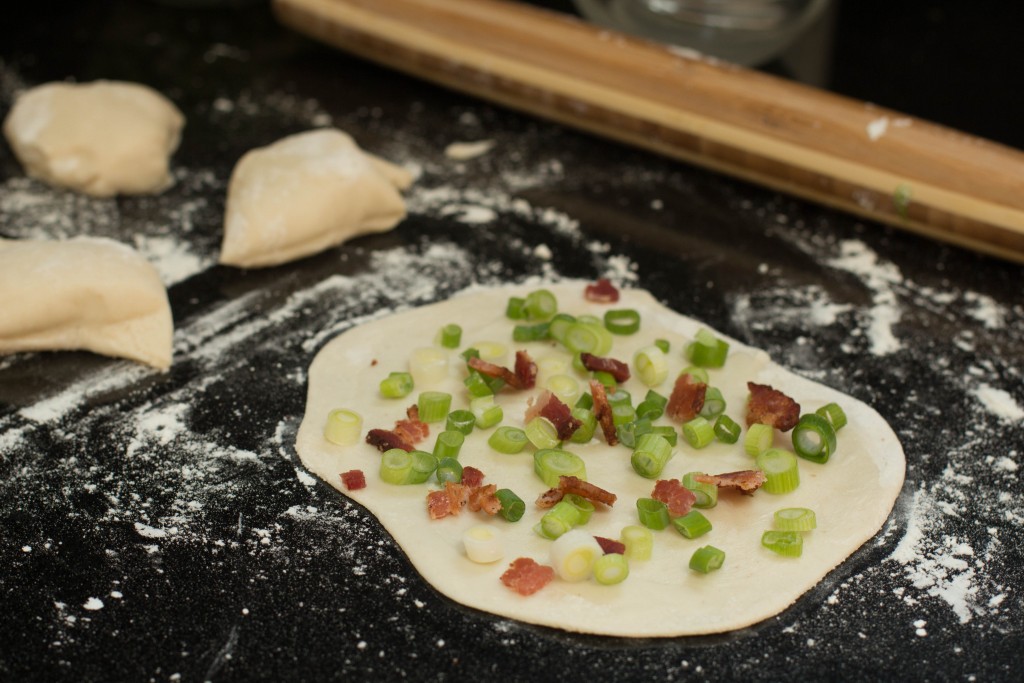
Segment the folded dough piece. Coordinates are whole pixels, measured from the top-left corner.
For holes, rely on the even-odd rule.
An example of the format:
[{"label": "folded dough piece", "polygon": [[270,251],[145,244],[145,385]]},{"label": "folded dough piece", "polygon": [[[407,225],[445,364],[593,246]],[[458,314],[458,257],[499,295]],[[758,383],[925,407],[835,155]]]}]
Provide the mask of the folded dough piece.
[{"label": "folded dough piece", "polygon": [[243,267],[271,266],[310,255],[339,244],[356,235],[390,230],[405,216],[405,204],[398,190],[407,188],[413,179],[407,170],[362,151],[347,133],[334,129],[320,129],[286,137],[268,146],[250,151],[236,165],[229,183],[220,263]]},{"label": "folded dough piece", "polygon": [[49,83],[30,89],[18,98],[4,122],[3,130],[14,152],[29,175],[48,183],[96,196],[158,193],[170,186],[169,158],[178,145],[185,117],[168,99],[149,87],[133,83],[102,80],[88,83]]},{"label": "folded dough piece", "polygon": [[84,349],[110,356],[130,358],[165,370],[171,365],[173,325],[166,290],[156,269],[139,253],[127,246],[105,238],[80,237],[64,241],[38,240],[0,240],[0,299],[3,303],[0,319],[0,353],[70,349]]}]

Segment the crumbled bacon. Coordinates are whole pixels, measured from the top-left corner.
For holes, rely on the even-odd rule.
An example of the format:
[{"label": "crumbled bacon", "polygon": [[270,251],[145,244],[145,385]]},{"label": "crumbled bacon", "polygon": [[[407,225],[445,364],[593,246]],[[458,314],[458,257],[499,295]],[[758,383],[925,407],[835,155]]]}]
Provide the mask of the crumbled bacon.
[{"label": "crumbled bacon", "polygon": [[651,497],[668,505],[669,516],[676,517],[683,516],[689,512],[696,500],[695,494],[683,486],[679,480],[658,480],[652,493]]},{"label": "crumbled bacon", "polygon": [[585,368],[593,372],[601,371],[610,373],[616,381],[621,383],[627,381],[630,377],[630,371],[627,364],[616,359],[596,356],[586,352],[580,353],[580,359]]},{"label": "crumbled bacon", "polygon": [[572,416],[571,409],[551,392],[545,389],[535,400],[531,397],[528,401],[528,406],[525,416],[525,423],[537,416],[541,416],[549,420],[555,426],[559,440],[568,440],[582,424],[580,420]]},{"label": "crumbled bacon", "polygon": [[414,449],[414,445],[409,443],[402,437],[393,431],[381,429],[371,429],[367,434],[365,441],[382,452],[395,448],[399,448],[406,451],[410,451]]},{"label": "crumbled bacon", "polygon": [[485,476],[482,471],[472,466],[467,466],[463,468],[462,475],[462,484],[465,486],[475,487],[481,485]]},{"label": "crumbled bacon", "polygon": [[348,490],[358,490],[366,487],[366,480],[364,474],[361,470],[356,469],[341,473],[340,477],[347,491]]},{"label": "crumbled bacon", "polygon": [[616,303],[619,299],[619,290],[606,278],[600,278],[595,282],[586,286],[584,292],[584,296],[586,300],[597,303]]},{"label": "crumbled bacon", "polygon": [[616,495],[595,485],[580,479],[574,476],[563,476],[559,476],[559,488],[566,494],[576,494],[592,502],[599,503],[612,507],[617,499]]},{"label": "crumbled bacon", "polygon": [[467,503],[469,495],[467,488],[461,484],[451,482],[447,482],[444,489],[430,492],[427,496],[427,505],[430,518],[435,520],[450,516],[458,515]]},{"label": "crumbled bacon", "polygon": [[692,375],[684,373],[677,378],[666,407],[666,415],[673,419],[684,422],[694,419],[703,407],[707,387],[705,383],[693,381]]},{"label": "crumbled bacon", "polygon": [[601,547],[604,554],[625,554],[626,547],[625,544],[620,541],[599,536],[594,536],[595,539]]},{"label": "crumbled bacon", "polygon": [[607,444],[612,446],[616,445],[619,441],[614,424],[612,410],[607,398],[607,395],[604,387],[598,380],[590,380],[590,387],[593,400],[593,409],[595,417],[600,425]]},{"label": "crumbled bacon", "polygon": [[[520,353],[526,352],[517,352],[516,366],[519,371],[521,363],[524,367],[524,376],[520,377],[517,373],[507,368],[476,357],[470,357],[466,364],[472,369],[486,376],[500,379],[514,389],[522,389],[532,387],[535,381],[536,367],[526,355],[527,362],[520,362]],[[529,377],[528,370],[531,364],[533,368],[533,376]]]},{"label": "crumbled bacon", "polygon": [[561,501],[565,494],[563,490],[559,488],[551,488],[542,493],[536,500],[535,503],[538,508],[545,509],[551,508],[560,501]]},{"label": "crumbled bacon", "polygon": [[468,502],[469,509],[474,512],[483,511],[490,515],[496,515],[501,509],[501,503],[496,494],[497,487],[494,483],[484,486],[477,486],[469,487]]},{"label": "crumbled bacon", "polygon": [[504,585],[522,596],[529,596],[541,589],[553,579],[555,573],[552,567],[545,565],[541,565],[531,558],[521,557],[513,561],[499,579]]},{"label": "crumbled bacon", "polygon": [[514,373],[519,383],[517,388],[528,389],[535,386],[538,369],[536,364],[525,350],[516,351],[516,358],[514,368]]},{"label": "crumbled bacon", "polygon": [[406,451],[414,450],[415,444],[429,436],[429,425],[419,419],[419,412],[417,404],[413,404],[406,411],[407,418],[396,421],[394,430],[376,429],[370,429],[366,437],[366,442],[383,452],[396,447]]},{"label": "crumbled bacon", "polygon": [[747,385],[750,392],[748,403],[747,425],[758,423],[767,424],[783,432],[791,429],[797,424],[800,414],[800,406],[792,398],[768,385],[764,385],[748,382]]},{"label": "crumbled bacon", "polygon": [[751,495],[766,482],[766,475],[760,470],[745,470],[714,475],[704,474],[698,474],[693,477],[698,482],[716,485],[720,489],[734,489],[746,495]]}]

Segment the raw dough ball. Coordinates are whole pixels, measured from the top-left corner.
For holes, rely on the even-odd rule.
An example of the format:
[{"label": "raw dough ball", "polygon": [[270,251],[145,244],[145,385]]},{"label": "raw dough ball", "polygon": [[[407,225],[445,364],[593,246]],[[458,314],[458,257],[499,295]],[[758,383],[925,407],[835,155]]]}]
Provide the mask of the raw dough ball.
[{"label": "raw dough ball", "polygon": [[171,365],[173,324],[166,291],[155,268],[141,255],[129,247],[109,239],[80,237],[65,241],[35,240],[0,240],[0,300],[4,301],[0,324],[0,353],[70,349],[85,349],[109,356],[124,357],[164,369]]},{"label": "raw dough ball", "polygon": [[173,183],[168,170],[169,157],[178,146],[185,117],[170,101],[149,87],[132,83],[102,80],[84,84],[51,83],[32,88],[17,99],[4,123],[4,134],[29,175],[51,184],[102,197],[118,194],[144,194],[161,192]]},{"label": "raw dough ball", "polygon": [[405,215],[405,204],[398,190],[408,187],[412,179],[408,171],[362,151],[348,134],[335,129],[322,129],[293,135],[245,154],[235,167],[229,184],[225,220],[225,230],[220,259],[221,263],[244,267],[270,266],[307,256],[337,245],[354,236],[392,229]]}]

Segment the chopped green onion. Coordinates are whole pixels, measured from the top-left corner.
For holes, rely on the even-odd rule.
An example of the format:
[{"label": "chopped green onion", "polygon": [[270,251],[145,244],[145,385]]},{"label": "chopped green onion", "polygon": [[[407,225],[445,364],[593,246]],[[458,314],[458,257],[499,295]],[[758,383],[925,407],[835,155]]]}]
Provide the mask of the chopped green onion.
[{"label": "chopped green onion", "polygon": [[612,309],[605,312],[603,318],[604,325],[612,334],[627,335],[636,333],[640,328],[641,318],[639,312],[633,309]]},{"label": "chopped green onion", "polygon": [[544,514],[535,529],[538,534],[547,539],[554,539],[558,538],[575,527],[579,522],[581,515],[579,510],[569,502],[562,500],[557,503]]},{"label": "chopped green onion", "polygon": [[613,375],[609,372],[603,371],[596,371],[592,373],[593,378],[600,382],[607,389],[615,389],[617,386],[617,382]]},{"label": "chopped green onion", "polygon": [[728,415],[722,414],[717,419],[714,425],[714,429],[716,438],[723,443],[729,444],[733,444],[737,442],[741,433],[741,427],[733,420]]},{"label": "chopped green onion", "polygon": [[440,342],[441,346],[451,349],[457,348],[461,342],[462,328],[457,324],[445,324],[440,331]]},{"label": "chopped green onion", "polygon": [[595,558],[592,568],[593,575],[597,583],[604,585],[614,585],[622,582],[628,577],[629,571],[628,560],[623,554],[615,553],[608,553]]},{"label": "chopped green onion", "polygon": [[636,560],[649,560],[652,554],[653,544],[653,535],[650,529],[644,526],[634,525],[630,525],[623,528],[620,534],[620,540],[625,546],[625,554],[628,558]]},{"label": "chopped green onion", "polygon": [[829,421],[834,430],[837,432],[847,424],[847,417],[844,410],[837,403],[830,403],[821,407],[815,412]]},{"label": "chopped green onion", "polygon": [[723,367],[728,353],[729,344],[718,338],[709,329],[701,328],[697,333],[694,341],[687,345],[685,352],[686,356],[690,362],[699,367]]},{"label": "chopped green onion", "polygon": [[816,528],[816,516],[813,510],[801,507],[795,507],[791,508],[784,508],[776,511],[773,516],[775,525],[777,529],[785,531],[808,531]]},{"label": "chopped green onion", "polygon": [[582,480],[586,480],[586,471],[584,461],[578,456],[568,451],[557,449],[539,449],[534,454],[534,468],[536,473],[546,485],[553,488],[558,486],[560,476],[575,476]]},{"label": "chopped green onion", "polygon": [[777,448],[770,448],[756,458],[757,467],[765,473],[766,480],[762,488],[768,493],[779,494],[787,493],[799,487],[799,470],[796,456],[792,452]]},{"label": "chopped green onion", "polygon": [[612,349],[613,341],[611,333],[602,325],[583,322],[577,317],[577,321],[569,325],[565,332],[563,344],[574,354],[585,352],[600,356],[607,354]]},{"label": "chopped green onion", "polygon": [[641,382],[649,387],[656,386],[664,382],[668,375],[668,361],[666,353],[653,344],[640,349],[634,354],[633,363],[637,375]]},{"label": "chopped green onion", "polygon": [[540,341],[549,338],[549,324],[546,322],[539,323],[528,325],[523,324],[517,325],[513,328],[513,340],[519,342]]},{"label": "chopped green onion", "polygon": [[473,562],[486,564],[498,561],[504,556],[504,552],[499,535],[494,528],[486,525],[477,525],[466,530],[462,536],[463,545],[467,556]]},{"label": "chopped green onion", "polygon": [[453,457],[439,458],[435,472],[436,480],[442,485],[448,482],[459,483],[462,481],[463,469],[461,463]]},{"label": "chopped green onion", "polygon": [[648,433],[652,430],[653,426],[650,419],[635,419],[635,420],[625,423],[616,426],[616,433],[620,443],[629,448],[634,448],[638,437],[643,434]]},{"label": "chopped green onion", "polygon": [[660,501],[650,498],[639,498],[636,503],[639,520],[643,526],[655,530],[661,530],[667,527],[670,522],[670,516],[666,504]]},{"label": "chopped green onion", "polygon": [[761,543],[764,547],[780,555],[788,557],[798,557],[802,556],[803,539],[802,535],[796,531],[786,531],[771,530],[763,532]]},{"label": "chopped green onion", "polygon": [[411,374],[407,372],[391,372],[387,377],[381,380],[379,387],[381,395],[386,398],[401,398],[406,396],[413,390],[414,386],[413,378]]},{"label": "chopped green onion", "polygon": [[680,375],[689,375],[694,383],[699,383],[708,384],[709,380],[708,372],[703,368],[691,365],[683,369]]},{"label": "chopped green onion", "polygon": [[690,569],[706,574],[718,569],[724,564],[725,556],[725,552],[713,546],[707,545],[696,550],[691,557],[689,564]]},{"label": "chopped green onion", "polygon": [[653,433],[641,434],[637,439],[636,446],[631,456],[631,464],[635,472],[648,479],[656,479],[662,472],[672,453],[672,447],[664,437]]},{"label": "chopped green onion", "polygon": [[437,459],[430,453],[419,450],[414,450],[409,453],[412,458],[412,469],[408,483],[415,484],[426,482],[436,470],[438,463]]},{"label": "chopped green onion", "polygon": [[449,355],[446,350],[435,347],[426,347],[413,350],[410,355],[409,362],[409,371],[416,385],[424,387],[436,384],[446,379],[449,375]]},{"label": "chopped green onion", "polygon": [[488,439],[488,445],[497,452],[505,454],[515,454],[521,452],[528,441],[527,436],[524,430],[510,426],[501,426],[496,429]]},{"label": "chopped green onion", "polygon": [[445,430],[438,433],[432,453],[437,459],[448,458],[458,458],[460,451],[465,439],[465,435],[461,432],[456,430]]},{"label": "chopped green onion", "polygon": [[483,396],[475,398],[470,401],[470,410],[474,413],[476,426],[481,429],[487,429],[501,422],[503,418],[503,410],[500,405],[496,405],[492,396]]},{"label": "chopped green onion", "polygon": [[809,413],[800,417],[799,421],[792,431],[792,441],[795,453],[805,459],[822,464],[826,463],[835,451],[837,443],[836,433],[828,419],[814,413]]},{"label": "chopped green onion", "polygon": [[563,535],[552,543],[550,550],[550,556],[551,564],[559,577],[566,581],[581,581],[587,579],[591,574],[594,562],[604,555],[600,545],[592,535],[582,530],[576,529]]},{"label": "chopped green onion", "polygon": [[464,409],[458,409],[448,413],[446,420],[446,429],[458,431],[464,435],[468,435],[472,432],[475,425],[475,417],[471,411]]},{"label": "chopped green onion", "polygon": [[435,391],[426,391],[420,393],[417,402],[420,420],[427,423],[438,422],[445,419],[449,411],[452,398],[451,394],[445,392]]},{"label": "chopped green onion", "polygon": [[566,502],[574,506],[579,513],[579,518],[575,525],[579,526],[585,525],[590,519],[595,509],[594,504],[585,498],[576,494],[565,494],[560,502]]},{"label": "chopped green onion", "polygon": [[523,305],[523,309],[526,319],[531,320],[545,320],[549,319],[557,313],[558,307],[557,300],[553,293],[545,289],[541,289],[528,294]]},{"label": "chopped green onion", "polygon": [[542,416],[536,416],[529,421],[525,426],[525,433],[528,440],[538,449],[551,449],[557,447],[560,442],[558,435],[557,429],[551,421]]},{"label": "chopped green onion", "polygon": [[686,514],[672,520],[672,524],[680,534],[687,538],[692,539],[699,537],[711,531],[712,527],[711,523],[699,510],[693,509]]},{"label": "chopped green onion", "polygon": [[717,387],[707,387],[705,393],[704,403],[699,413],[703,417],[710,419],[716,417],[724,412],[726,404],[721,392]]},{"label": "chopped green onion", "polygon": [[589,410],[593,409],[593,396],[589,393],[582,393],[576,403],[574,407],[587,409]]},{"label": "chopped green onion", "polygon": [[413,456],[408,452],[398,447],[384,451],[380,461],[379,472],[380,478],[387,483],[398,485],[409,483],[413,462]]},{"label": "chopped green onion", "polygon": [[749,425],[747,434],[744,439],[744,449],[746,453],[752,457],[756,457],[768,450],[771,447],[774,440],[774,428],[770,425],[759,423]]},{"label": "chopped green onion", "polygon": [[626,403],[611,406],[611,409],[613,425],[618,426],[635,420],[636,416],[636,412],[632,405]]},{"label": "chopped green onion", "polygon": [[671,447],[675,447],[677,443],[677,433],[673,427],[668,425],[659,425],[651,428],[650,433],[660,436],[666,440]]},{"label": "chopped green onion", "polygon": [[476,344],[476,350],[478,357],[486,361],[494,363],[501,363],[508,353],[508,347],[501,343],[492,341],[478,341]]},{"label": "chopped green onion", "polygon": [[350,410],[344,409],[336,409],[329,412],[324,430],[324,438],[331,443],[344,446],[356,443],[360,437],[362,425],[362,419],[360,415]]},{"label": "chopped green onion", "polygon": [[714,440],[715,434],[713,426],[703,417],[698,416],[682,425],[682,433],[685,440],[694,448],[698,449],[703,448],[708,445]]},{"label": "chopped green onion", "polygon": [[623,405],[631,405],[632,398],[630,393],[624,389],[616,387],[613,391],[609,392],[606,397],[610,406]]},{"label": "chopped green onion", "polygon": [[[596,417],[591,409],[577,407],[572,409],[571,414],[574,418],[580,420],[581,424],[569,439],[574,443],[588,443],[593,437],[597,424]],[[589,394],[584,395],[589,396]]]},{"label": "chopped green onion", "polygon": [[499,513],[506,521],[513,522],[519,521],[523,516],[525,512],[525,502],[510,489],[499,489],[494,493],[501,505]]},{"label": "chopped green onion", "polygon": [[576,321],[573,316],[565,313],[558,313],[550,320],[548,333],[550,338],[564,344],[564,340],[570,325]]},{"label": "chopped green onion", "polygon": [[526,315],[524,310],[525,302],[525,298],[519,297],[509,297],[506,307],[506,317],[516,320],[523,319]]},{"label": "chopped green onion", "polygon": [[654,341],[654,345],[661,349],[664,353],[668,354],[670,350],[671,346],[668,340],[659,338]]},{"label": "chopped green onion", "polygon": [[577,401],[581,394],[580,383],[572,376],[564,374],[557,374],[548,378],[545,383],[545,387],[555,395],[560,400],[567,405],[571,405]]},{"label": "chopped green onion", "polygon": [[664,396],[652,390],[648,390],[647,394],[637,407],[637,413],[638,417],[653,420],[660,418],[663,415],[668,399]]},{"label": "chopped green onion", "polygon": [[715,507],[718,497],[718,488],[715,484],[697,481],[696,476],[703,473],[691,472],[684,475],[681,481],[683,486],[693,492],[696,499],[693,507],[705,509]]},{"label": "chopped green onion", "polygon": [[467,376],[463,381],[471,398],[476,398],[486,396],[493,396],[494,392],[491,387],[491,385],[482,374],[474,370],[469,372]]},{"label": "chopped green onion", "polygon": [[601,318],[595,315],[589,314],[580,314],[576,319],[579,323],[592,325],[596,325],[603,328],[603,324]]}]

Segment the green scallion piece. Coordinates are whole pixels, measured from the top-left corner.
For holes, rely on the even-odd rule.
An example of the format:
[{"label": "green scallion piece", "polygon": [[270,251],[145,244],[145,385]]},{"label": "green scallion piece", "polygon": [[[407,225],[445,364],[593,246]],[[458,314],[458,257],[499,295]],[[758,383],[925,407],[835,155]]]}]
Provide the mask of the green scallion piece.
[{"label": "green scallion piece", "polygon": [[435,472],[436,478],[439,484],[443,485],[448,482],[461,483],[462,479],[463,469],[461,463],[456,459],[452,457],[439,458]]},{"label": "green scallion piece", "polygon": [[689,568],[695,571],[706,574],[718,569],[724,564],[725,558],[725,552],[711,545],[707,545],[696,550],[691,557],[689,564]]},{"label": "green scallion piece", "polygon": [[703,368],[692,365],[686,367],[681,371],[680,375],[689,375],[694,383],[701,383],[708,384],[709,380],[709,373]]},{"label": "green scallion piece", "polygon": [[564,313],[558,313],[549,322],[548,334],[550,338],[555,340],[563,344],[569,328],[576,320],[574,316]]},{"label": "green scallion piece", "polygon": [[503,489],[498,489],[495,494],[501,504],[499,514],[507,521],[512,522],[516,522],[524,516],[526,506],[524,501],[510,489],[505,488]]},{"label": "green scallion piece", "polygon": [[552,449],[558,446],[560,442],[556,428],[552,422],[542,416],[536,416],[526,423],[525,428],[525,434],[530,443],[539,449]]},{"label": "green scallion piece", "polygon": [[682,433],[684,438],[693,448],[700,449],[708,445],[714,440],[715,436],[714,428],[708,420],[703,417],[698,416],[682,425]]},{"label": "green scallion piece", "polygon": [[660,475],[672,454],[672,447],[664,437],[653,433],[641,434],[637,439],[636,446],[631,456],[631,464],[633,468],[639,475],[649,479],[655,479]]},{"label": "green scallion piece", "polygon": [[458,458],[460,451],[465,439],[465,435],[461,432],[457,430],[443,430],[437,435],[432,453],[438,460],[445,458]]},{"label": "green scallion piece", "polygon": [[802,507],[794,507],[790,508],[784,508],[776,511],[773,516],[775,527],[780,530],[787,531],[809,531],[816,528],[816,516],[813,510]]},{"label": "green scallion piece", "polygon": [[685,354],[689,361],[699,367],[705,368],[709,367],[716,368],[723,366],[727,358],[729,347],[728,343],[716,337],[710,330],[703,328],[697,332],[695,340],[686,346]]},{"label": "green scallion piece", "polygon": [[408,372],[391,372],[386,378],[382,379],[379,386],[380,394],[386,398],[403,398],[412,392],[414,385],[412,375]]},{"label": "green scallion piece", "polygon": [[524,430],[510,426],[501,426],[496,429],[488,439],[488,445],[494,450],[500,453],[507,454],[515,454],[520,453],[528,442],[527,436]]},{"label": "green scallion piece", "polygon": [[809,413],[801,416],[797,424],[792,431],[792,440],[794,451],[802,458],[821,464],[826,463],[835,451],[837,444],[836,433],[828,419],[815,413]]},{"label": "green scallion piece", "polygon": [[774,494],[785,494],[799,487],[799,472],[796,454],[780,448],[770,448],[756,458],[756,466],[763,471],[766,477],[766,481],[762,487],[766,492]]},{"label": "green scallion piece", "polygon": [[683,476],[681,481],[683,486],[693,492],[696,499],[694,503],[694,507],[704,509],[715,507],[718,497],[718,487],[714,484],[697,481],[696,476],[704,473],[694,472],[689,472]]},{"label": "green scallion piece", "polygon": [[780,555],[787,557],[799,557],[802,555],[803,537],[798,531],[790,531],[770,530],[763,532],[761,542],[762,546]]},{"label": "green scallion piece", "polygon": [[597,423],[596,417],[592,410],[580,407],[576,407],[571,410],[571,415],[576,419],[580,420],[581,424],[569,439],[573,443],[587,443],[592,439],[596,429]]},{"label": "green scallion piece", "polygon": [[624,389],[616,386],[613,391],[607,393],[606,397],[610,406],[625,405],[631,405],[632,398],[630,393]]},{"label": "green scallion piece", "polygon": [[611,350],[613,343],[612,335],[603,325],[583,322],[578,317],[575,323],[570,323],[565,331],[563,344],[574,354],[585,352],[599,356],[603,356]]},{"label": "green scallion piece", "polygon": [[586,470],[584,462],[580,457],[568,451],[560,449],[539,449],[534,454],[534,471],[546,485],[553,488],[558,486],[560,476],[575,476],[582,480],[586,480]]},{"label": "green scallion piece", "polygon": [[593,378],[600,382],[606,389],[614,390],[617,386],[617,382],[613,375],[609,372],[603,371],[596,371],[592,373]]},{"label": "green scallion piece", "polygon": [[545,382],[545,388],[552,392],[557,398],[567,405],[571,405],[577,401],[581,394],[580,384],[578,380],[570,375],[562,374],[557,374],[548,378]]},{"label": "green scallion piece", "polygon": [[580,513],[578,509],[569,502],[562,500],[557,503],[544,514],[534,529],[538,534],[547,539],[556,539],[573,528],[579,523]]},{"label": "green scallion piece", "polygon": [[585,525],[590,519],[595,509],[594,503],[576,494],[566,494],[560,502],[566,502],[574,506],[579,513],[579,518],[575,525],[579,526]]},{"label": "green scallion piece", "polygon": [[636,412],[632,405],[626,403],[611,406],[612,419],[613,423],[616,427],[623,424],[630,422],[636,419]]},{"label": "green scallion piece", "polygon": [[673,427],[668,425],[657,425],[652,427],[649,433],[655,434],[665,439],[671,447],[675,447],[677,443],[677,433]]},{"label": "green scallion piece", "polygon": [[639,498],[636,503],[639,520],[643,526],[653,530],[661,530],[667,527],[671,520],[666,504],[660,501],[650,498]]},{"label": "green scallion piece", "polygon": [[650,419],[638,419],[616,426],[616,433],[621,444],[629,448],[634,448],[638,437],[643,434],[650,432],[653,427]]},{"label": "green scallion piece", "polygon": [[458,409],[448,413],[446,420],[446,429],[459,431],[464,435],[468,435],[472,432],[475,425],[475,417],[471,411],[464,409]]},{"label": "green scallion piece", "polygon": [[744,439],[744,449],[746,453],[752,457],[756,457],[768,450],[774,441],[774,428],[770,425],[759,423],[754,423],[748,427],[747,433]]},{"label": "green scallion piece", "polygon": [[541,323],[516,325],[513,329],[513,340],[517,342],[542,341],[549,338],[549,325],[546,321]]},{"label": "green scallion piece", "polygon": [[592,572],[596,582],[603,585],[614,585],[622,582],[628,577],[629,571],[628,559],[623,554],[613,553],[609,553],[596,558],[592,567]]},{"label": "green scallion piece", "polygon": [[525,318],[529,320],[547,320],[554,316],[558,310],[558,303],[556,298],[553,293],[545,289],[541,289],[528,294],[523,305],[523,310],[525,314]]},{"label": "green scallion piece", "polygon": [[336,445],[351,445],[357,442],[361,434],[362,422],[362,417],[353,411],[345,409],[336,409],[329,412],[324,429],[324,439]]},{"label": "green scallion piece", "polygon": [[625,555],[629,558],[635,560],[646,560],[650,559],[653,549],[653,535],[650,529],[644,526],[634,525],[630,525],[623,528],[620,533],[620,541],[626,546]]},{"label": "green scallion piece", "polygon": [[664,396],[652,390],[649,390],[642,401],[636,407],[638,417],[652,420],[656,420],[664,414],[665,407],[668,399]]},{"label": "green scallion piece", "polygon": [[507,303],[506,310],[506,316],[510,319],[517,320],[525,318],[526,316],[524,309],[525,303],[525,298],[519,297],[510,297]]},{"label": "green scallion piece", "polygon": [[501,422],[503,418],[503,410],[500,405],[495,404],[492,395],[473,398],[470,402],[470,410],[474,414],[476,426],[481,429],[487,429]]},{"label": "green scallion piece", "polygon": [[381,457],[379,468],[379,476],[386,483],[397,485],[403,485],[410,482],[413,465],[413,456],[408,452],[398,447],[384,451]]},{"label": "green scallion piece", "polygon": [[711,531],[713,525],[699,510],[693,509],[686,514],[672,520],[672,524],[680,534],[687,538],[692,539],[699,537]]},{"label": "green scallion piece", "polygon": [[430,453],[419,450],[414,450],[409,453],[413,460],[412,469],[408,483],[415,484],[426,482],[436,470],[439,461]]},{"label": "green scallion piece", "polygon": [[446,418],[450,408],[452,397],[449,393],[437,391],[426,391],[420,393],[417,402],[420,420],[427,423],[439,422]]},{"label": "green scallion piece", "polygon": [[668,340],[659,338],[654,341],[654,345],[661,349],[665,354],[669,353],[671,346],[670,342]]},{"label": "green scallion piece", "polygon": [[704,403],[699,414],[709,420],[718,416],[724,412],[726,407],[726,402],[720,390],[715,387],[706,387]]},{"label": "green scallion piece", "polygon": [[574,407],[587,409],[589,410],[593,410],[593,397],[589,392],[581,394]]},{"label": "green scallion piece", "polygon": [[633,309],[612,309],[605,312],[603,318],[604,325],[608,330],[614,334],[625,335],[630,335],[635,333],[640,329],[641,319],[639,312]]},{"label": "green scallion piece", "polygon": [[457,324],[445,324],[440,331],[440,345],[446,348],[453,349],[458,348],[461,342],[462,328]]},{"label": "green scallion piece", "polygon": [[737,442],[741,433],[741,427],[727,415],[723,414],[716,419],[714,426],[715,436],[720,442],[728,444],[733,444]]},{"label": "green scallion piece", "polygon": [[829,403],[819,408],[815,412],[829,421],[834,430],[837,432],[847,424],[847,417],[844,410],[836,403]]},{"label": "green scallion piece", "polygon": [[486,396],[493,396],[494,392],[485,377],[480,373],[476,371],[470,371],[463,382],[467,389],[470,398],[474,398]]}]

